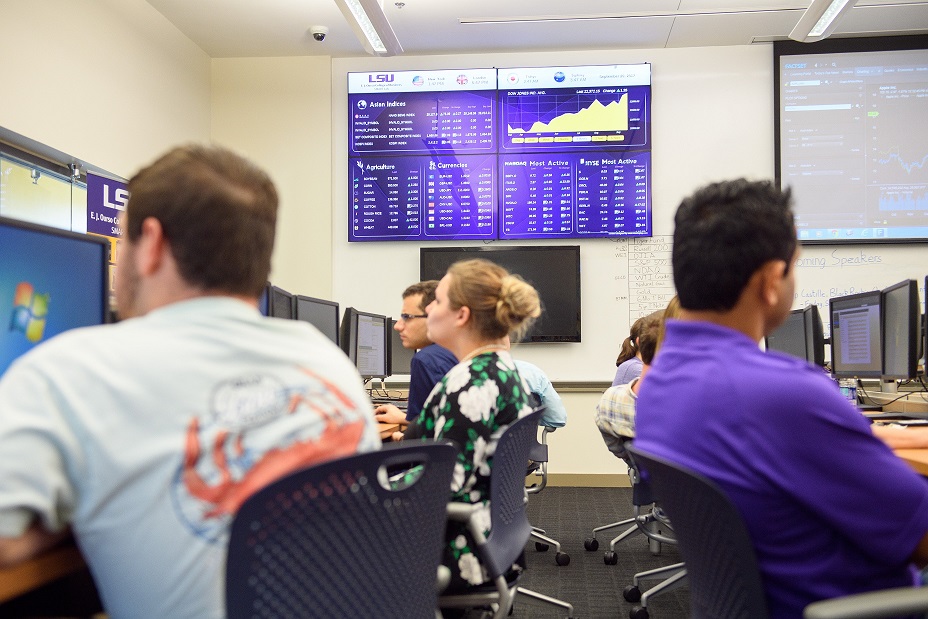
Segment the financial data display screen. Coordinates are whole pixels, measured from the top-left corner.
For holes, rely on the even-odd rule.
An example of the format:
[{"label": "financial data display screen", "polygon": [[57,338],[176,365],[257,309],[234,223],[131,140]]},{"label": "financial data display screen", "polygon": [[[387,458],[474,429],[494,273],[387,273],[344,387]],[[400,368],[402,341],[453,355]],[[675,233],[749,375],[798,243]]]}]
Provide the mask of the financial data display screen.
[{"label": "financial data display screen", "polygon": [[486,69],[348,74],[349,126],[349,241],[577,238],[651,236],[650,64],[568,67]]},{"label": "financial data display screen", "polygon": [[[841,243],[928,240],[928,104],[928,49],[863,49],[878,40],[841,39],[810,54],[804,44],[789,45],[779,42],[775,45],[777,88],[777,174],[783,185],[792,187],[799,240],[810,243]],[[888,37],[899,41],[891,44],[928,46],[928,37]]]}]

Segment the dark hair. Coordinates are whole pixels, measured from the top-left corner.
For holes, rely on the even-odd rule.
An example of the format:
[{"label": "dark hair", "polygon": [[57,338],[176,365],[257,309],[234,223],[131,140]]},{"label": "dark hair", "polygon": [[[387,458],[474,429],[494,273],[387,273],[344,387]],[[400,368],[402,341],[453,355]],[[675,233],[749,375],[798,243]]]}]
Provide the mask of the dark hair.
[{"label": "dark hair", "polygon": [[657,350],[661,332],[662,321],[659,318],[647,317],[641,329],[638,339],[642,362],[648,366],[652,363]]},{"label": "dark hair", "polygon": [[638,352],[638,344],[636,343],[647,316],[636,319],[630,328],[629,336],[625,338],[622,344],[621,349],[616,361],[616,366],[620,365],[626,361],[636,356]]},{"label": "dark hair", "polygon": [[672,255],[674,282],[682,307],[688,310],[728,310],[734,307],[751,276],[765,263],[772,260],[784,260],[789,270],[797,241],[789,188],[782,191],[769,181],[750,182],[743,178],[708,185],[682,201],[676,213]]},{"label": "dark hair", "polygon": [[422,295],[420,302],[420,308],[424,311],[427,306],[435,299],[435,290],[439,282],[438,280],[426,280],[411,285],[406,288],[402,295],[403,299],[418,294]]},{"label": "dark hair", "polygon": [[508,334],[517,342],[541,313],[540,300],[536,290],[519,276],[511,274],[505,269],[494,263],[483,259],[472,259],[453,263],[448,270],[450,277],[448,294],[451,307],[457,309],[463,306],[468,306],[476,331],[484,337],[501,338]]},{"label": "dark hair", "polygon": [[123,223],[128,240],[136,242],[141,234],[143,221],[150,217],[158,220],[183,278],[189,283],[205,290],[252,296],[260,294],[268,278],[274,241],[278,201],[277,192],[269,176],[253,164],[231,151],[215,146],[187,145],[173,149],[137,173],[128,183],[129,198]]}]

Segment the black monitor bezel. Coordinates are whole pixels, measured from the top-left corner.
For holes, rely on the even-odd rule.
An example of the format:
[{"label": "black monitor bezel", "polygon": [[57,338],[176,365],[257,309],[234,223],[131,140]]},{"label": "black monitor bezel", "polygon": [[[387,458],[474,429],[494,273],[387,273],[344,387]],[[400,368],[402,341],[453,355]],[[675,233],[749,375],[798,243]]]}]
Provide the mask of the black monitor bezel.
[{"label": "black monitor bezel", "polygon": [[[882,378],[901,380],[917,378],[919,328],[921,317],[917,280],[905,280],[881,290],[881,336]],[[909,327],[907,351],[908,355],[905,361],[905,373],[888,373],[887,368],[887,355],[886,338],[888,317],[885,311],[885,299],[888,294],[902,288],[908,289],[909,294],[907,311],[909,315]]]},{"label": "black monitor bezel", "polygon": [[[817,305],[812,304],[803,308],[792,310],[788,316],[802,315],[804,350],[804,359],[810,363],[820,367],[825,365],[823,325],[819,310]],[[765,340],[765,347],[770,350],[778,350],[769,346],[769,335]]]},{"label": "black monitor bezel", "polygon": [[[293,319],[298,320],[303,320],[306,322],[310,322],[299,317],[299,305],[300,301],[308,301],[320,305],[334,307],[335,313],[335,327],[334,331],[335,337],[334,344],[339,345],[341,326],[341,319],[340,306],[338,302],[299,294],[296,294],[292,296]],[[323,329],[318,329],[324,334]]]},{"label": "black monitor bezel", "polygon": [[[831,374],[836,378],[881,378],[883,357],[882,346],[882,290],[875,290],[837,297],[829,299],[829,323],[831,327]],[[833,328],[836,303],[852,302],[865,299],[876,300],[879,308],[880,316],[879,322],[881,331],[879,335],[880,347],[879,355],[880,361],[878,369],[865,371],[838,371],[835,366],[837,356],[835,352],[836,348]]]}]

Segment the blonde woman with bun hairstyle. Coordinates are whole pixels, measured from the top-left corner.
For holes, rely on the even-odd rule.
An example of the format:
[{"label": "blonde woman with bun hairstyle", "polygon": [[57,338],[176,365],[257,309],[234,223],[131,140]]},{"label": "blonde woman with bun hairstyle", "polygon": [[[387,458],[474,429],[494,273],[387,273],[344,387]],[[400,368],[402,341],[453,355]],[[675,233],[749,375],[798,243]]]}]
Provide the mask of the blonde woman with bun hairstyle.
[{"label": "blonde woman with bun hairstyle", "polygon": [[[426,309],[429,339],[451,351],[459,361],[434,388],[417,420],[411,424],[404,438],[451,439],[461,447],[451,488],[453,501],[482,505],[486,532],[490,529],[489,505],[492,458],[500,434],[513,422],[532,411],[531,394],[519,375],[508,349],[510,334],[516,342],[541,312],[540,301],[534,287],[490,261],[477,259],[458,262],[452,265],[437,287],[435,299]],[[451,571],[452,579],[446,591],[462,590],[486,581],[486,573],[472,552],[473,544],[464,524],[448,523],[443,562]]]}]

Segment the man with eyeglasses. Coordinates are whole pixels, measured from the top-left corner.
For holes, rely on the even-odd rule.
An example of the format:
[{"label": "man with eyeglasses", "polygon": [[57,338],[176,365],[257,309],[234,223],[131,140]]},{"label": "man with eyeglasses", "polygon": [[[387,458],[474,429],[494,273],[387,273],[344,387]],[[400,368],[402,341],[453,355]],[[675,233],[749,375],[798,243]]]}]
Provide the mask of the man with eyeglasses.
[{"label": "man with eyeglasses", "polygon": [[392,404],[381,404],[374,409],[376,420],[383,423],[396,423],[407,425],[409,421],[417,418],[427,397],[438,382],[458,361],[450,351],[434,343],[428,338],[425,308],[435,299],[435,290],[438,284],[438,280],[429,280],[410,285],[403,293],[402,312],[394,327],[399,334],[404,348],[416,350],[410,364],[410,382],[407,409],[405,413]]}]

